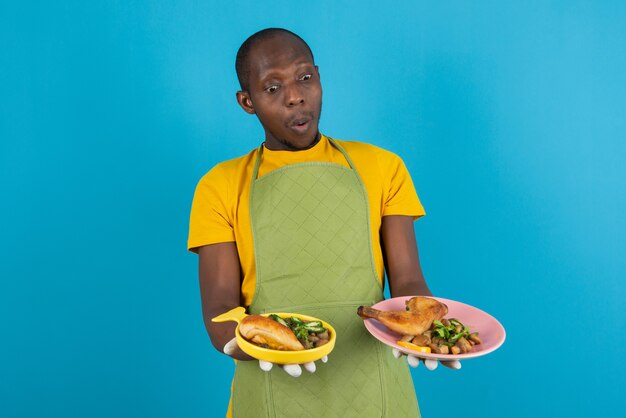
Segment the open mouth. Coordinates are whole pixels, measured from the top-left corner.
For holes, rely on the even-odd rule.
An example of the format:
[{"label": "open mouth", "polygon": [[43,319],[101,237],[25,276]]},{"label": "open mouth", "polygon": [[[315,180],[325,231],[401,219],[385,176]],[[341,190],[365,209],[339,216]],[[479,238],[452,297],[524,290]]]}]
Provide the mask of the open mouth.
[{"label": "open mouth", "polygon": [[310,125],[312,118],[308,117],[301,117],[303,118],[298,118],[293,120],[290,124],[290,127],[295,130],[299,132],[302,132],[307,130]]}]

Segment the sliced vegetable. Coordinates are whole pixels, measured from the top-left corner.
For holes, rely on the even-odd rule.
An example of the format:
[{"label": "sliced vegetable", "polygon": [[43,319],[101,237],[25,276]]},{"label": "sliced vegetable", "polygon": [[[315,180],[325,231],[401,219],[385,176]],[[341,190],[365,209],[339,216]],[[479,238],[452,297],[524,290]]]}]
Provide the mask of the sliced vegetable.
[{"label": "sliced vegetable", "polygon": [[295,335],[305,348],[311,348],[323,345],[328,342],[329,338],[328,330],[324,327],[321,321],[304,321],[297,317],[293,316],[287,318],[283,318],[275,314],[270,314],[268,317],[288,327]]},{"label": "sliced vegetable", "polygon": [[321,333],[325,331],[325,328],[322,326],[312,326],[309,324],[307,324],[303,326],[306,330],[312,333]]},{"label": "sliced vegetable", "polygon": [[431,348],[427,346],[420,346],[409,342],[403,341],[399,340],[401,341],[397,341],[397,344],[403,347],[416,351],[423,353],[431,353]]},{"label": "sliced vegetable", "polygon": [[[456,319],[442,319],[441,321],[435,320],[431,328],[433,337],[431,346],[435,352],[448,353],[448,348],[452,349],[451,352],[456,354],[459,351],[465,353],[470,351],[473,344],[479,344],[480,339],[477,333],[470,333],[470,329]],[[456,347],[455,350],[451,348]]]},{"label": "sliced vegetable", "polygon": [[270,318],[283,325],[289,327],[289,326],[285,320],[279,316],[275,314],[271,314],[270,317]]},{"label": "sliced vegetable", "polygon": [[304,322],[300,319],[294,316],[290,317],[291,322],[296,325],[304,325]]}]

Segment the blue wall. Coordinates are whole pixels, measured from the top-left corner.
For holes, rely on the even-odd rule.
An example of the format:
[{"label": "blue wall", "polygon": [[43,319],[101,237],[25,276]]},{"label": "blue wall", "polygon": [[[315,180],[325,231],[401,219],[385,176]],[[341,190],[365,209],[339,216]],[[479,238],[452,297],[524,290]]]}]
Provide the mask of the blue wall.
[{"label": "blue wall", "polygon": [[626,117],[625,3],[605,1],[451,2],[399,1],[392,7],[377,2],[231,2],[176,1],[5,2],[0,5],[0,342],[0,415],[8,417],[181,417],[223,416],[233,364],[213,349],[203,327],[198,293],[196,256],[185,251],[190,203],[196,182],[214,163],[246,153],[263,139],[258,123],[236,107],[234,57],[239,44],[252,32],[271,25],[291,28],[310,42],[321,70],[324,91],[322,131],[342,139],[359,139],[393,150],[405,158],[428,215],[415,224],[424,271],[434,294],[476,305],[499,318],[509,332],[505,345],[492,355],[464,362],[462,371],[416,369],[414,378],[424,417],[469,406],[481,417],[571,416],[578,417],[624,414],[622,383],[626,374],[623,307],[626,245]]}]

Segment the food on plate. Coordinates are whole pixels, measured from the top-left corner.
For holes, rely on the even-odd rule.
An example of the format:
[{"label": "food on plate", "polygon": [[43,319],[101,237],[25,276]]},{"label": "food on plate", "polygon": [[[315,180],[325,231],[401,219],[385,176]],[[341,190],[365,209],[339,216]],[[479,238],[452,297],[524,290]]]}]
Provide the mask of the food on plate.
[{"label": "food on plate", "polygon": [[431,315],[443,317],[448,312],[448,308],[444,303],[440,302],[433,298],[420,296],[416,296],[409,299],[405,302],[406,310],[408,311],[424,313],[431,311]]},{"label": "food on plate", "polygon": [[243,338],[258,345],[275,350],[292,351],[303,350],[304,347],[289,327],[283,325],[278,322],[260,315],[250,315],[241,320],[239,327],[239,331]]},{"label": "food on plate", "polygon": [[330,336],[329,330],[326,329],[321,321],[305,321],[295,316],[283,318],[275,314],[270,314],[270,318],[287,327],[291,330],[304,347],[305,349],[316,348],[321,346],[329,342]]},{"label": "food on plate", "polygon": [[276,350],[287,351],[297,351],[319,347],[327,343],[330,338],[329,332],[323,325],[321,321],[304,321],[294,316],[283,318],[274,314],[272,314],[267,317],[258,315],[250,315],[245,317],[241,322],[239,326],[239,332],[245,339],[262,347]]},{"label": "food on plate", "polygon": [[405,301],[405,311],[382,311],[366,306],[359,307],[358,314],[363,318],[376,319],[391,330],[404,336],[396,343],[403,347],[422,353],[451,354],[463,354],[471,352],[474,346],[482,342],[477,332],[470,332],[469,328],[455,318],[447,319],[442,318],[449,312],[446,305],[432,298],[417,296]]},{"label": "food on plate", "polygon": [[432,298],[417,296],[406,301],[406,311],[381,311],[368,306],[360,306],[357,311],[358,315],[365,319],[375,319],[392,330],[403,335],[419,335],[428,330],[434,321],[442,318],[447,314],[448,310],[446,305]]},{"label": "food on plate", "polygon": [[[416,349],[406,344],[411,344],[417,346],[428,347],[432,353],[441,354],[463,354],[471,352],[474,345],[482,344],[482,342],[477,332],[470,332],[469,328],[461,323],[458,319],[452,318],[448,319],[434,320],[430,329],[419,335],[414,336],[410,335],[405,335],[397,344],[407,348]],[[417,351],[424,352],[418,349]]]},{"label": "food on plate", "polygon": [[429,334],[424,335],[425,338],[430,338],[429,346],[436,352],[442,351],[443,354],[447,354],[446,349],[451,354],[464,354],[472,351],[473,346],[482,342],[477,332],[470,332],[469,328],[460,322],[458,319],[452,318],[439,321],[434,321]]},{"label": "food on plate", "polygon": [[397,341],[397,344],[403,347],[408,348],[412,350],[424,353],[431,353],[431,348],[427,346],[422,346],[414,344],[410,342],[399,340],[401,341]]}]

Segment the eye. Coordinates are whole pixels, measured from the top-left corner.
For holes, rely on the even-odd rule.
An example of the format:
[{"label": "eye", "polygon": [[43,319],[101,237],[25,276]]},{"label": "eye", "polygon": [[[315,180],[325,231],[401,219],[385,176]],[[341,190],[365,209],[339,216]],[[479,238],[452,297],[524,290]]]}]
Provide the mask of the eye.
[{"label": "eye", "polygon": [[312,74],[306,74],[301,77],[300,78],[301,81],[307,81],[311,79],[312,78]]},{"label": "eye", "polygon": [[279,86],[277,85],[271,85],[265,89],[266,92],[271,93],[275,93],[279,88]]}]

